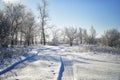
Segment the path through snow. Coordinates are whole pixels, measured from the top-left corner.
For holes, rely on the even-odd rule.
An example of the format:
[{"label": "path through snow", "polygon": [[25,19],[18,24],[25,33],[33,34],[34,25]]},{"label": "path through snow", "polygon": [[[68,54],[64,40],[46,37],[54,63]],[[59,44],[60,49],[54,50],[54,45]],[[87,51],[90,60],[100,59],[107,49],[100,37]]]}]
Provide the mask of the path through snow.
[{"label": "path through snow", "polygon": [[73,65],[73,64],[72,60],[65,60],[63,57],[64,70],[65,68],[63,75],[62,80],[74,80]]},{"label": "path through snow", "polygon": [[[105,53],[101,54],[96,52],[98,54],[94,54],[94,52],[79,52],[78,48],[76,46],[71,48],[70,47],[56,46],[46,46],[41,48],[39,48],[39,47],[32,50],[31,53],[36,53],[40,50],[39,54],[31,60],[30,60],[24,63],[26,64],[21,64],[11,71],[16,73],[17,74],[13,76],[9,76],[5,79],[5,77],[3,80],[39,80],[120,80],[120,55],[104,54]],[[3,77],[6,75],[10,74],[8,71]],[[20,67],[24,65],[26,66],[22,67]],[[60,58],[61,56],[61,60]]]}]

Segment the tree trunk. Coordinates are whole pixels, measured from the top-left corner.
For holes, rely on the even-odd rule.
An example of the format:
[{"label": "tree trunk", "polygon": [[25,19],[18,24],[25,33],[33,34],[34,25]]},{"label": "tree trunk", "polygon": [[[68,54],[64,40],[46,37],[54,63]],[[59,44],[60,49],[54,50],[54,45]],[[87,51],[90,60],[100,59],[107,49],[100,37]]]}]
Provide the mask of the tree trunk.
[{"label": "tree trunk", "polygon": [[74,45],[73,44],[73,40],[70,40],[70,46]]},{"label": "tree trunk", "polygon": [[44,45],[46,45],[46,41],[45,34],[43,31],[43,41]]},{"label": "tree trunk", "polygon": [[82,36],[81,38],[81,42],[80,42],[82,45]]},{"label": "tree trunk", "polygon": [[46,40],[44,28],[44,21],[43,19],[42,26],[42,33],[43,45],[46,45]]},{"label": "tree trunk", "polygon": [[40,44],[44,43],[41,41],[43,40],[42,37],[43,39],[42,35],[43,37],[42,32],[41,30],[41,35]]},{"label": "tree trunk", "polygon": [[21,26],[20,38],[20,45],[22,45],[22,28]]},{"label": "tree trunk", "polygon": [[15,40],[15,45],[17,45],[18,41],[17,39],[18,35],[17,31],[16,33]]},{"label": "tree trunk", "polygon": [[14,35],[11,35],[11,46],[14,45]]}]

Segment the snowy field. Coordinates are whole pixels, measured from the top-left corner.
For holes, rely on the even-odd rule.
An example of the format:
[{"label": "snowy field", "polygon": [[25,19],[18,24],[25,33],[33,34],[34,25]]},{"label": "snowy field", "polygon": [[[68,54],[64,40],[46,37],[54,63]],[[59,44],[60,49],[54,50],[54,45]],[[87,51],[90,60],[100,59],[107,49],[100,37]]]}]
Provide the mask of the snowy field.
[{"label": "snowy field", "polygon": [[[81,46],[75,46],[71,47],[67,46],[52,46],[36,47],[32,47],[32,49],[28,52],[30,56],[31,55],[35,54],[35,56],[31,57],[28,59],[25,58],[27,57],[21,56],[21,60],[25,60],[23,62],[19,62],[21,63],[15,65],[13,69],[12,67],[11,70],[7,71],[3,74],[0,75],[0,80],[120,80],[120,55],[113,53],[114,54],[109,54],[109,52],[103,52],[90,50],[86,47],[88,46],[79,45]],[[0,73],[4,70],[8,68],[6,67],[5,69],[1,69],[0,72]],[[14,63],[8,66],[8,67],[14,64]]]}]

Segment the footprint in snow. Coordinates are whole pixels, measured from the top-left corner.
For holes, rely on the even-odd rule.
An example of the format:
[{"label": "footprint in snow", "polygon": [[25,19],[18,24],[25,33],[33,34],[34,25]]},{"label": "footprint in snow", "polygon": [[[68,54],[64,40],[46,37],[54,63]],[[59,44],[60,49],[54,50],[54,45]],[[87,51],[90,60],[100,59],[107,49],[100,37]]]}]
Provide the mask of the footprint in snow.
[{"label": "footprint in snow", "polygon": [[51,72],[54,72],[54,70],[51,70]]},{"label": "footprint in snow", "polygon": [[51,65],[48,65],[48,67],[51,67]]},{"label": "footprint in snow", "polygon": [[56,73],[53,73],[54,76]]}]

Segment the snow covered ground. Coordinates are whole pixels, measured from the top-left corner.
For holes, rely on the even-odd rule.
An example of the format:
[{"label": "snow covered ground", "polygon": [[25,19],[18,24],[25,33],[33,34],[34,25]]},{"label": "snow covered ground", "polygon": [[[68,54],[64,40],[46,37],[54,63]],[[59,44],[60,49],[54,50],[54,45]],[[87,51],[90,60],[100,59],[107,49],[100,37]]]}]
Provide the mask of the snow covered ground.
[{"label": "snow covered ground", "polygon": [[[37,47],[33,47],[29,54],[35,54],[37,55],[15,66],[12,70],[7,72],[4,74],[0,75],[1,80],[120,80],[120,55],[116,54],[101,53],[96,51],[95,52],[93,51],[88,50],[86,47],[87,46],[80,46],[75,46],[71,47],[63,46],[51,46]],[[25,57],[21,58],[24,59],[25,59]],[[2,71],[1,69],[0,72]]]}]

